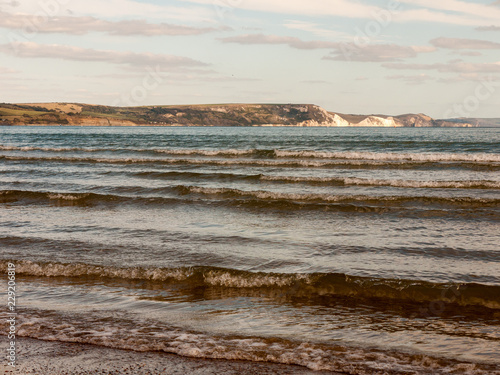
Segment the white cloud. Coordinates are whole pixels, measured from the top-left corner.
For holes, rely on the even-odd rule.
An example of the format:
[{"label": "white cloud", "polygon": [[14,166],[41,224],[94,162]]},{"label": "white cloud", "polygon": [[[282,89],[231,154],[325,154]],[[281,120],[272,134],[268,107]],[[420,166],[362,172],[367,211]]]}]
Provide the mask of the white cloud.
[{"label": "white cloud", "polygon": [[20,72],[14,69],[9,68],[5,67],[0,67],[0,75],[8,75],[20,73]]},{"label": "white cloud", "polygon": [[341,37],[344,38],[350,36],[349,34],[342,32],[325,28],[315,23],[308,22],[296,20],[290,20],[285,23],[284,26],[290,29],[305,31],[317,36],[331,38],[337,38]]},{"label": "white cloud", "polygon": [[469,56],[478,57],[476,56],[480,56],[484,55],[480,52],[476,51],[469,51],[453,50],[455,51],[450,51],[450,55]]},{"label": "white cloud", "polygon": [[[310,0],[306,1],[300,0],[247,0],[243,1],[239,1],[233,8],[256,11],[260,11],[284,14],[311,15],[322,15],[326,16],[331,15],[353,18],[370,18],[374,12],[380,9],[379,7],[358,2],[343,0]],[[231,1],[214,2],[213,0],[187,0],[187,1],[200,4],[206,4],[212,6],[222,6],[226,3],[228,8],[231,8]]]},{"label": "white cloud", "polygon": [[5,6],[9,6],[14,8],[19,6],[22,4],[18,1],[16,0],[12,0],[10,1],[0,1],[0,6],[4,7]]},{"label": "white cloud", "polygon": [[326,84],[330,84],[332,83],[324,80],[303,80],[305,81],[301,81],[301,83],[312,84],[312,85],[316,85],[321,84],[319,85]]},{"label": "white cloud", "polygon": [[436,47],[441,48],[458,50],[465,49],[500,49],[500,43],[492,42],[483,40],[471,39],[449,38],[442,37],[434,39],[429,42]]},{"label": "white cloud", "polygon": [[39,44],[32,42],[4,44],[0,45],[0,52],[24,58],[47,58],[77,61],[102,62],[116,64],[124,64],[133,67],[137,67],[158,66],[162,69],[169,69],[199,67],[205,66],[208,64],[185,57],[160,54],[127,52],[119,51],[89,49],[58,44],[46,45]]},{"label": "white cloud", "polygon": [[443,73],[447,73],[451,72],[458,73],[500,73],[500,63],[469,63],[458,60],[447,63],[425,64],[390,63],[383,64],[383,66],[390,69],[407,70],[436,70]]},{"label": "white cloud", "polygon": [[259,34],[247,34],[238,36],[222,38],[218,39],[225,43],[235,43],[245,45],[287,45],[292,48],[303,50],[324,49],[329,49],[333,51],[322,59],[324,60],[345,61],[372,62],[398,61],[405,58],[411,58],[416,57],[418,53],[431,52],[435,50],[435,47],[423,46],[404,46],[393,44],[370,44],[360,45],[350,42],[305,41],[295,37],[271,35]]},{"label": "white cloud", "polygon": [[450,14],[443,12],[438,12],[427,9],[410,9],[400,12],[394,19],[395,21],[404,23],[411,22],[423,22],[427,23],[430,22],[446,24],[451,24],[471,26],[483,25],[491,22],[491,19],[484,20],[482,17],[473,17],[468,15]]},{"label": "white cloud", "polygon": [[488,75],[481,74],[477,73],[463,73],[453,77],[449,77],[443,78],[438,79],[437,82],[444,83],[457,83],[469,81],[478,82],[476,81],[490,82],[495,81],[500,81],[500,76]]},{"label": "white cloud", "polygon": [[412,58],[417,56],[417,52],[412,47],[393,44],[371,44],[361,47],[359,47],[352,43],[345,43],[330,54],[330,55],[323,58],[324,60],[345,61],[375,62],[398,61],[405,58]]},{"label": "white cloud", "polygon": [[488,26],[485,26],[477,27],[476,30],[481,31],[500,31],[500,26],[497,26],[492,25]]},{"label": "white cloud", "polygon": [[424,83],[431,80],[434,80],[434,78],[426,74],[420,74],[416,75],[396,75],[388,76],[385,78],[392,80],[400,80],[408,84],[413,85],[423,84]]},{"label": "white cloud", "polygon": [[82,35],[91,32],[104,32],[113,35],[143,35],[147,36],[164,35],[178,36],[183,35],[198,35],[216,31],[216,28],[201,28],[163,23],[158,24],[150,23],[144,20],[135,20],[107,21],[88,16],[78,17],[69,16],[47,17],[41,18],[33,15],[23,14],[12,14],[0,11],[0,27],[15,29],[28,30],[29,32],[52,33],[62,33],[78,35]]},{"label": "white cloud", "polygon": [[484,20],[494,20],[498,21],[500,18],[500,10],[487,5],[479,4],[474,2],[455,0],[442,0],[438,1],[432,0],[398,0],[404,3],[420,6],[429,9],[434,9],[474,16]]},{"label": "white cloud", "polygon": [[330,49],[339,47],[340,43],[336,42],[314,41],[304,41],[298,38],[294,37],[260,34],[245,34],[240,36],[221,38],[218,39],[225,43],[233,43],[245,45],[264,45],[268,44],[273,45],[287,45],[292,48],[299,49]]},{"label": "white cloud", "polygon": [[435,52],[437,49],[435,47],[429,46],[411,46],[411,47],[415,52],[420,53],[428,53]]},{"label": "white cloud", "polygon": [[[232,8],[231,1],[227,2],[229,9],[239,9],[286,14],[313,16],[334,16],[350,18],[370,19],[375,21],[379,18],[385,18],[389,14],[389,22],[396,22],[401,23],[417,21],[443,23],[474,26],[485,26],[491,24],[494,19],[497,23],[500,18],[500,11],[487,6],[455,0],[445,0],[441,1],[429,0],[410,0],[388,1],[386,6],[382,7],[372,5],[365,1],[366,3],[343,0],[311,0],[307,1],[299,0],[248,0],[239,2]],[[184,0],[200,4],[214,5],[214,0]],[[408,9],[408,6],[400,3],[405,3],[417,6],[424,7],[424,9]],[[469,7],[473,11],[469,13]]]},{"label": "white cloud", "polygon": [[108,18],[113,19],[126,17],[135,19],[142,18],[162,20],[180,20],[188,22],[200,22],[207,21],[212,22],[215,16],[213,9],[188,4],[184,6],[158,5],[130,0],[87,0],[83,1],[65,0],[44,1],[36,0],[24,0],[20,2],[15,11],[26,14],[44,14],[50,16],[59,16],[71,14],[75,14],[79,16],[95,16],[99,18]]}]

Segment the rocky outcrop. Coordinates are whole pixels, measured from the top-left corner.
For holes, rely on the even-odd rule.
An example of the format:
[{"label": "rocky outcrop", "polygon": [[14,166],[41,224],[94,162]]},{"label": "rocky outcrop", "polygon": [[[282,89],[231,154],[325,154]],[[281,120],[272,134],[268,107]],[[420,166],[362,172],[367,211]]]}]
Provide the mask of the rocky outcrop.
[{"label": "rocky outcrop", "polygon": [[90,117],[73,117],[68,119],[68,125],[77,126],[137,126],[137,124],[131,121],[102,118]]}]

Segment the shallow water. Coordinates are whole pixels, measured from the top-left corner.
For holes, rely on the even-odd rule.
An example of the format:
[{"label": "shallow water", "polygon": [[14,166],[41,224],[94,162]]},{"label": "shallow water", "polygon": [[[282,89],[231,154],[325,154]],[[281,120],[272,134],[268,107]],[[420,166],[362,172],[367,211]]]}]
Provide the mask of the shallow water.
[{"label": "shallow water", "polygon": [[198,357],[237,359],[299,364],[314,369],[336,370],[362,374],[382,373],[389,369],[395,373],[500,373],[500,133],[499,129],[239,128],[179,128],[1,127],[0,132],[0,262],[5,270],[9,261],[15,263],[18,280],[18,335],[53,340],[72,341],[145,351],[157,350]]}]

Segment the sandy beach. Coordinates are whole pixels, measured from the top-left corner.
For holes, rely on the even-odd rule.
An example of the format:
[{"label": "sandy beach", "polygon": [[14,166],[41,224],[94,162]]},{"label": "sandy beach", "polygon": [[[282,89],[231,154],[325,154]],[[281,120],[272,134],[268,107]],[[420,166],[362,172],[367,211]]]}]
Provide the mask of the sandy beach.
[{"label": "sandy beach", "polygon": [[211,360],[188,358],[166,353],[150,352],[136,352],[82,344],[45,341],[26,338],[18,338],[17,343],[19,349],[17,366],[14,371],[10,366],[0,365],[0,374],[77,375],[89,374],[124,375],[128,374],[141,375],[172,374],[215,375],[250,374],[268,375],[275,374],[311,375],[328,374],[341,374],[336,372],[312,371],[301,367],[268,363],[256,363],[240,361]]}]

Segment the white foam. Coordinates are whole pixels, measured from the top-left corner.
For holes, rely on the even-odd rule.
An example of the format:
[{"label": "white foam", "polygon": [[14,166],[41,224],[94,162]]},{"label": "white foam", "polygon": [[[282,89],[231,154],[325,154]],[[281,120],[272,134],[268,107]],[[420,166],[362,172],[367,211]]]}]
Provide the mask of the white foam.
[{"label": "white foam", "polygon": [[330,159],[345,159],[366,160],[401,161],[435,162],[444,161],[496,162],[500,162],[500,154],[478,153],[471,153],[467,154],[461,153],[394,153],[372,152],[353,152],[349,151],[335,152],[307,151],[299,151],[275,150],[277,157],[317,158]]},{"label": "white foam", "polygon": [[[412,161],[404,160],[394,161],[389,159],[385,160],[381,159],[375,160],[351,160],[347,159],[343,160],[316,160],[290,159],[282,160],[260,159],[223,159],[175,158],[137,158],[131,157],[125,158],[113,157],[115,158],[103,157],[74,157],[54,156],[50,157],[40,156],[12,156],[0,155],[2,159],[21,161],[25,160],[32,161],[76,162],[102,163],[119,164],[162,164],[173,165],[177,164],[198,165],[240,166],[277,167],[289,168],[293,167],[304,168],[317,168],[348,167],[361,168],[365,167],[380,168],[399,168],[410,165],[421,163],[421,161]],[[491,167],[491,164],[487,164],[482,161],[477,163]],[[495,164],[495,169],[500,166]]]},{"label": "white foam", "polygon": [[[34,310],[17,315],[17,336],[65,342],[76,342],[137,351],[163,351],[188,357],[282,363],[303,366],[316,371],[339,371],[364,375],[385,372],[429,374],[446,373],[485,375],[499,375],[500,371],[491,370],[485,365],[452,361],[419,353],[392,352],[351,346],[343,346],[338,343],[322,343],[298,342],[275,338],[217,336],[199,332],[190,332],[158,322],[151,326],[152,322],[146,321],[140,317],[134,320],[129,317],[122,318],[117,314],[99,316],[86,313],[66,315]],[[7,316],[5,312],[0,312],[0,327],[2,332],[6,332]]]},{"label": "white foam", "polygon": [[486,153],[412,153],[353,151],[339,151],[335,152],[327,151],[301,150],[292,150],[226,149],[215,150],[197,149],[167,149],[101,148],[61,147],[12,146],[4,146],[0,145],[0,150],[7,151],[34,151],[57,152],[69,152],[73,151],[92,152],[126,151],[131,152],[153,152],[171,155],[189,156],[236,157],[268,154],[276,158],[320,159],[343,160],[383,161],[426,162],[478,162],[482,163],[495,162],[500,162],[500,154]]},{"label": "white foam", "polygon": [[254,154],[255,150],[252,149],[248,150],[243,149],[239,150],[237,149],[215,150],[188,149],[156,149],[151,151],[159,153],[163,153],[173,155],[185,155],[214,156],[246,156]]},{"label": "white foam", "polygon": [[87,196],[87,194],[81,195],[61,194],[48,194],[48,198],[50,199],[57,200],[66,200],[71,201],[78,200]]},{"label": "white foam", "polygon": [[[142,268],[138,267],[126,268],[120,268],[108,266],[101,266],[77,263],[75,264],[51,263],[39,263],[27,261],[16,261],[16,272],[20,274],[25,274],[33,276],[56,277],[56,276],[75,277],[88,276],[144,280],[165,281],[169,279],[184,280],[192,275],[192,270],[188,268]],[[0,261],[0,264],[6,267],[6,261]]]},{"label": "white foam", "polygon": [[241,288],[279,287],[289,286],[300,280],[301,281],[309,284],[312,276],[305,274],[281,275],[263,274],[249,274],[245,276],[232,274],[224,271],[210,271],[204,274],[204,280],[208,285]]},{"label": "white foam", "polygon": [[387,186],[409,188],[469,188],[492,189],[500,189],[500,181],[471,180],[455,181],[429,181],[407,180],[368,179],[352,177],[339,178],[335,177],[305,177],[283,176],[261,176],[260,179],[270,181],[296,182],[313,183],[327,183],[347,185],[368,186]]},{"label": "white foam", "polygon": [[190,192],[207,195],[222,195],[227,194],[242,197],[251,197],[263,200],[279,200],[328,203],[353,202],[371,201],[384,202],[389,202],[413,200],[424,200],[429,201],[435,199],[436,201],[452,203],[467,203],[483,204],[497,202],[493,199],[466,197],[444,198],[439,197],[411,196],[378,196],[356,195],[337,195],[315,194],[286,193],[258,190],[244,190],[228,188],[210,188],[195,186],[181,186]]}]

